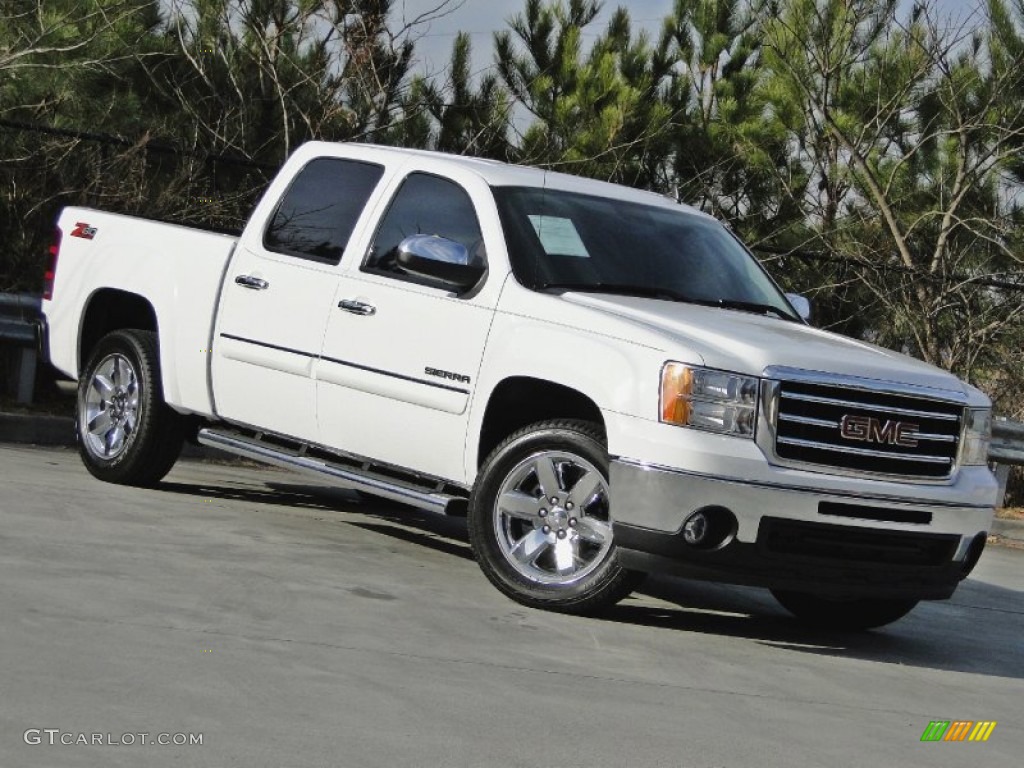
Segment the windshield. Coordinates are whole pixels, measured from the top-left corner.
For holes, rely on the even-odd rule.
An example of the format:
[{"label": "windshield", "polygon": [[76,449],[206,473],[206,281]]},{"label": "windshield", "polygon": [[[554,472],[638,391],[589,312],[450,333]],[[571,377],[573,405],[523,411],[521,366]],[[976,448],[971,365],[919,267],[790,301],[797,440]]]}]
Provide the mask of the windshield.
[{"label": "windshield", "polygon": [[777,315],[789,319],[798,319],[785,298],[757,261],[722,225],[705,217],[673,209],[563,191],[530,187],[498,187],[493,189],[508,242],[514,274],[521,284],[532,289],[559,288],[646,296]]}]

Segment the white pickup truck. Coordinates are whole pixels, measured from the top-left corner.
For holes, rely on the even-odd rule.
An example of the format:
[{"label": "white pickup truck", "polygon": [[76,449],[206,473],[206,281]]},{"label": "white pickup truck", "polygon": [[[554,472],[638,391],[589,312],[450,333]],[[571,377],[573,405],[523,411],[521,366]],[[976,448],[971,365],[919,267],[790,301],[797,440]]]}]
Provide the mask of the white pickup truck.
[{"label": "white pickup truck", "polygon": [[986,464],[991,405],[983,394],[949,374],[900,354],[812,328],[806,300],[785,295],[731,232],[707,215],[651,193],[536,169],[412,150],[314,142],[297,150],[272,182],[239,238],[82,208],[65,208],[59,219],[43,303],[49,359],[78,382],[77,431],[84,466],[102,481],[154,485],[171,469],[186,438],[249,458],[334,479],[337,485],[436,511],[467,515],[472,547],[484,573],[504,594],[527,605],[573,612],[593,611],[625,597],[648,571],[770,588],[786,609],[809,623],[863,629],[901,618],[921,599],[947,599],[979,560],[993,513],[997,486]]}]

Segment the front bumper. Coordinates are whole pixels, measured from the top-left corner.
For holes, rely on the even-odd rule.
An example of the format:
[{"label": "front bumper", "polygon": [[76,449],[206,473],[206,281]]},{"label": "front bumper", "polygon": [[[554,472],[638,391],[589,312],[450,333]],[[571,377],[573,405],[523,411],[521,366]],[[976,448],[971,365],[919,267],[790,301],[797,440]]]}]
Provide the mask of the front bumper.
[{"label": "front bumper", "polygon": [[[994,508],[872,495],[868,492],[848,492],[719,477],[621,459],[612,460],[610,471],[614,532],[619,561],[627,568],[652,572],[668,572],[694,578],[839,596],[938,599],[948,598],[981,556]],[[715,549],[699,549],[684,542],[682,524],[693,511],[710,507],[726,508],[736,519],[731,533]]]}]

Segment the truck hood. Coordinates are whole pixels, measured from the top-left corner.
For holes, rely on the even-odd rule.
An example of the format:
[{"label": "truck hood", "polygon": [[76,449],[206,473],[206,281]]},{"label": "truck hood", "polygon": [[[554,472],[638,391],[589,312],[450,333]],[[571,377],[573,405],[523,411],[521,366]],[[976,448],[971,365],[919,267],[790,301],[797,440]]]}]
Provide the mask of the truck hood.
[{"label": "truck hood", "polygon": [[977,391],[951,374],[926,363],[890,350],[798,323],[746,312],[638,297],[571,292],[562,295],[563,300],[607,315],[621,318],[667,339],[672,347],[680,347],[679,352],[692,351],[703,359],[682,361],[754,375],[762,375],[768,366],[779,366],[893,382],[976,396]]}]

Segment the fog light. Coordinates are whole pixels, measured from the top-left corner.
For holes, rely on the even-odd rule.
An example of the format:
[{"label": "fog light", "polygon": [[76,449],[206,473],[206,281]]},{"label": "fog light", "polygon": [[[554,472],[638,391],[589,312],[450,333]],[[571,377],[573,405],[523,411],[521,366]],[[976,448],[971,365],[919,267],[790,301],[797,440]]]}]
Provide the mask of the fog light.
[{"label": "fog light", "polygon": [[737,525],[736,519],[731,511],[723,507],[712,506],[696,510],[687,517],[683,524],[682,533],[685,543],[697,549],[713,549],[722,546],[730,541],[735,534]]},{"label": "fog light", "polygon": [[707,515],[702,511],[697,511],[688,517],[683,526],[683,532],[684,540],[689,544],[693,546],[699,546],[703,542],[707,535],[709,528],[709,521]]}]

